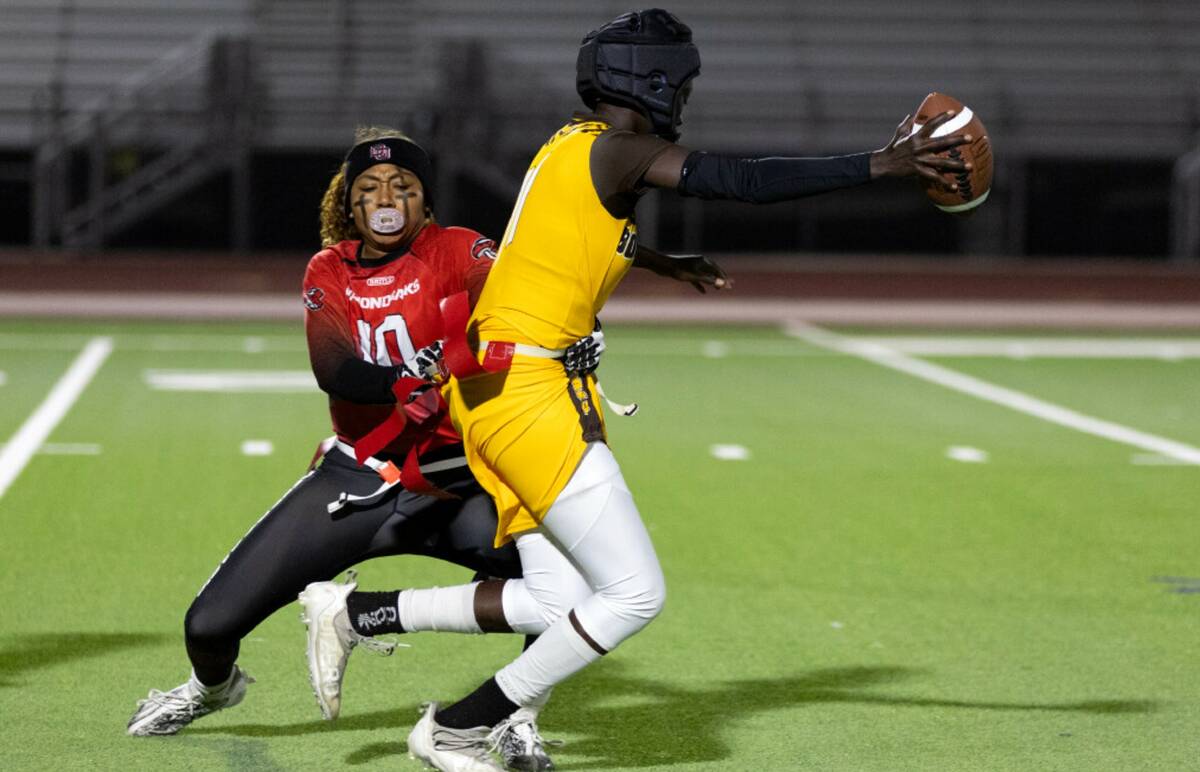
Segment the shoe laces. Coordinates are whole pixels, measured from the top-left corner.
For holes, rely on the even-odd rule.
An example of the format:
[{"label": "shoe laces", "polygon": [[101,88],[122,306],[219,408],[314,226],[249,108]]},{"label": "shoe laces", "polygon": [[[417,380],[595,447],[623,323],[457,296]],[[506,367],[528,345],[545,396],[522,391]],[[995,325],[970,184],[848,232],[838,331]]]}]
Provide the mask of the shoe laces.
[{"label": "shoe laces", "polygon": [[178,688],[166,692],[151,688],[147,698],[138,701],[137,706],[139,710],[149,704],[169,708],[175,711],[183,711],[189,713],[194,713],[201,703],[200,696],[193,693],[186,697],[184,691],[186,687]]},{"label": "shoe laces", "polygon": [[488,741],[488,735],[470,729],[465,730],[440,727],[434,730],[434,746],[441,750],[464,753],[482,758],[488,756],[492,749]]},{"label": "shoe laces", "polygon": [[[491,739],[492,734],[484,727],[461,729],[443,726],[439,724],[433,718],[432,740],[436,749],[449,751],[462,752],[480,758],[490,758],[489,754],[494,748]],[[423,716],[435,703],[427,702],[421,704],[418,710]]]},{"label": "shoe laces", "polygon": [[372,637],[359,636],[356,644],[361,646],[374,653],[384,656],[391,656],[397,648],[401,647],[410,648],[411,644],[382,640]]},{"label": "shoe laces", "polygon": [[[491,750],[506,755],[520,755],[524,756],[540,754],[544,755],[544,747],[558,747],[564,744],[563,740],[548,740],[541,735],[536,723],[532,720],[507,718],[493,728],[488,737]],[[512,753],[505,753],[506,742],[516,746]]]}]

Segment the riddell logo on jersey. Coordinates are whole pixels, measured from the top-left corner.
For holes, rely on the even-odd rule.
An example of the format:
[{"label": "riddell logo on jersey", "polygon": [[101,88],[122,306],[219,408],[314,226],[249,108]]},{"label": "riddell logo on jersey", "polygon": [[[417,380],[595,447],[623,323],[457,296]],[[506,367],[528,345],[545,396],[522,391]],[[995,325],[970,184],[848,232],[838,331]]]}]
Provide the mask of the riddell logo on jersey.
[{"label": "riddell logo on jersey", "polygon": [[357,303],[362,309],[379,309],[388,307],[394,302],[420,291],[419,279],[415,279],[406,285],[398,288],[386,295],[379,297],[360,297],[349,288],[345,290],[347,298],[352,302]]},{"label": "riddell logo on jersey", "polygon": [[369,277],[366,282],[368,286],[386,286],[395,282],[396,277],[392,274],[387,276]]}]

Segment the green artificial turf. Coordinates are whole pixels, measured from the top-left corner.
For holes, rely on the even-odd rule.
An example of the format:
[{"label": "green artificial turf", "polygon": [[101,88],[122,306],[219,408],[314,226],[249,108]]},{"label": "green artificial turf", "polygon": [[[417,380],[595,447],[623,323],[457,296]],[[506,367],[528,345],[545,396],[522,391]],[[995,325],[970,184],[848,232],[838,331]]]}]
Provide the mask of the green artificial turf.
[{"label": "green artificial turf", "polygon": [[[562,770],[1080,770],[1185,770],[1200,767],[1200,677],[1194,656],[1200,635],[1200,468],[1135,464],[1138,449],[1074,431],[764,329],[612,327],[601,377],[610,396],[643,405],[636,418],[609,417],[610,441],[655,540],[668,582],[668,608],[648,630],[558,689],[541,722],[545,735],[567,741],[552,752]],[[0,740],[7,769],[417,769],[402,744],[421,701],[458,697],[519,652],[518,637],[420,634],[389,660],[356,652],[347,675],[342,719],[323,723],[308,689],[297,605],[277,613],[243,642],[241,664],[258,679],[240,707],[205,718],[173,738],[128,738],[122,730],[138,699],[187,677],[181,622],[189,601],[231,546],[300,475],[329,423],[321,394],[171,393],[148,389],[142,375],[149,369],[305,370],[304,343],[295,325],[49,323],[0,321],[0,438],[12,436],[92,335],[113,334],[116,348],[48,442],[100,444],[99,456],[36,455],[0,501]],[[1195,445],[1200,439],[1195,399],[1196,361],[943,359],[938,364],[1107,420]],[[393,558],[361,567],[363,588],[444,584],[468,580],[464,570],[420,558]],[[986,450],[988,463],[961,463],[945,457],[950,445]],[[270,440],[274,454],[248,458],[238,450],[243,439]],[[743,445],[748,460],[718,460],[709,451],[713,444]]]}]

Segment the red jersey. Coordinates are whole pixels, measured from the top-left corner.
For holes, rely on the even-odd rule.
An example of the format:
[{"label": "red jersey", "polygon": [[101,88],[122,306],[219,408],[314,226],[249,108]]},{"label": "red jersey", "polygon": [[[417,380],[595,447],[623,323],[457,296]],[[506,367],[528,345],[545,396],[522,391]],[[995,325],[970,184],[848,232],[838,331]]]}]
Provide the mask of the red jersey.
[{"label": "red jersey", "polygon": [[[355,358],[378,366],[397,366],[414,357],[416,351],[443,337],[439,302],[444,298],[467,289],[473,302],[478,296],[495,255],[493,242],[475,231],[457,227],[443,228],[433,223],[426,225],[406,251],[373,260],[360,259],[361,241],[344,241],[320,251],[309,261],[304,280],[305,327],[312,368],[321,385],[333,383],[346,358]],[[395,404],[382,396],[378,405],[345,400],[331,393],[329,402],[334,433],[342,440],[353,445],[395,411]],[[462,442],[446,416],[439,426],[431,447],[440,447]],[[412,445],[413,437],[406,431],[385,448],[387,453],[403,456]]]}]

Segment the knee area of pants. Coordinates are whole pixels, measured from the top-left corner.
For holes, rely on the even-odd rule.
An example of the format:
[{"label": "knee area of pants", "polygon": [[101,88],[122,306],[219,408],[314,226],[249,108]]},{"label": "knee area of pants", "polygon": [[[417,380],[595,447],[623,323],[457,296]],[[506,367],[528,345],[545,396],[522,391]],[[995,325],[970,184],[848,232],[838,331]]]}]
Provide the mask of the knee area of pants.
[{"label": "knee area of pants", "polygon": [[648,621],[653,619],[661,613],[665,605],[666,595],[665,583],[660,583],[637,597],[637,608],[641,616]]},{"label": "knee area of pants", "polygon": [[662,611],[665,605],[667,594],[665,582],[660,582],[657,588],[653,603],[653,612],[654,616],[658,616]]},{"label": "knee area of pants", "polygon": [[575,588],[573,592],[569,589],[560,587],[559,593],[551,597],[534,597],[537,604],[537,612],[542,621],[548,626],[552,624],[591,595],[591,589],[581,582],[579,586]]},{"label": "knee area of pants", "polygon": [[202,644],[212,642],[221,642],[228,638],[230,634],[223,624],[219,614],[194,603],[189,609],[185,617],[184,624],[185,638],[189,644]]},{"label": "knee area of pants", "polygon": [[564,614],[571,607],[568,600],[555,595],[531,592],[529,597],[533,604],[532,611],[541,622],[547,627]]},{"label": "knee area of pants", "polygon": [[622,592],[601,592],[600,596],[611,611],[617,616],[632,621],[640,621],[643,625],[658,616],[665,606],[666,592],[665,583],[661,580],[645,583],[636,588],[627,588]]}]

